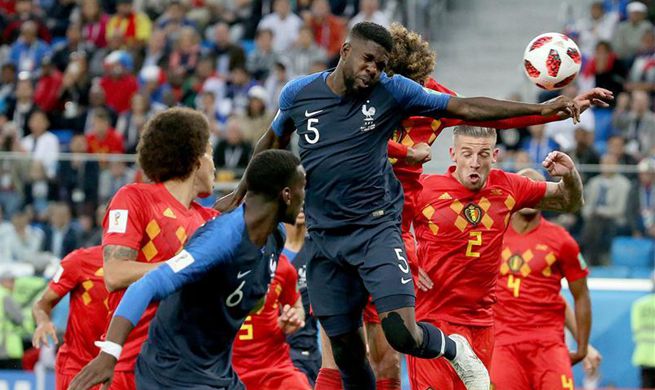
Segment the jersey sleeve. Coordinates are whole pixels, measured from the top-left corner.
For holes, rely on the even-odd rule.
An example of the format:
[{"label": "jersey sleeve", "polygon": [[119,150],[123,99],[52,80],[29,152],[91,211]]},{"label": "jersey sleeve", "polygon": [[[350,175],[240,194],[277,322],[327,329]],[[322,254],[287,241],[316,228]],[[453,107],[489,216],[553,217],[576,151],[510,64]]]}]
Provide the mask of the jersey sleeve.
[{"label": "jersey sleeve", "polygon": [[59,296],[62,297],[75,288],[79,282],[82,274],[82,266],[81,257],[78,251],[74,251],[68,255],[61,261],[55,274],[47,286]]},{"label": "jersey sleeve", "polygon": [[547,182],[543,181],[535,181],[529,178],[508,172],[507,176],[512,188],[512,192],[514,195],[516,203],[514,210],[519,210],[526,207],[534,207],[542,200],[546,193]]},{"label": "jersey sleeve", "polygon": [[287,305],[293,306],[300,296],[297,286],[298,279],[297,272],[284,255],[281,255],[279,261],[278,269],[280,273],[282,284],[281,282],[282,290],[279,300],[282,305]]},{"label": "jersey sleeve", "polygon": [[132,249],[139,250],[142,239],[148,222],[144,214],[144,200],[132,186],[125,186],[116,193],[108,207],[103,222],[103,235],[102,242],[103,246],[110,245],[116,245],[128,247]]},{"label": "jersey sleeve", "polygon": [[581,254],[579,246],[575,241],[568,233],[564,232],[566,236],[562,244],[558,258],[559,266],[564,276],[568,282],[573,282],[581,278],[586,277],[589,273],[586,262]]},{"label": "jersey sleeve", "polygon": [[408,147],[402,144],[392,140],[388,140],[388,154],[389,158],[403,159],[407,157],[408,151]]},{"label": "jersey sleeve", "polygon": [[183,250],[178,254],[151,271],[129,287],[118,306],[114,315],[124,317],[136,326],[150,302],[154,300],[161,300],[177,291],[185,285],[189,284],[199,279],[211,269],[231,260],[236,252],[240,242],[245,224],[241,207],[225,217],[212,220],[197,230]]},{"label": "jersey sleeve", "polygon": [[275,134],[279,137],[292,133],[295,129],[295,124],[290,114],[290,110],[299,92],[307,85],[318,77],[321,77],[322,73],[318,73],[292,80],[283,87],[280,93],[279,100],[279,108],[272,122],[271,127]]},{"label": "jersey sleeve", "polygon": [[385,85],[396,100],[408,116],[425,116],[439,118],[443,116],[451,96],[451,95],[442,93],[423,87],[419,84],[401,75],[394,75],[393,77],[385,79]]}]

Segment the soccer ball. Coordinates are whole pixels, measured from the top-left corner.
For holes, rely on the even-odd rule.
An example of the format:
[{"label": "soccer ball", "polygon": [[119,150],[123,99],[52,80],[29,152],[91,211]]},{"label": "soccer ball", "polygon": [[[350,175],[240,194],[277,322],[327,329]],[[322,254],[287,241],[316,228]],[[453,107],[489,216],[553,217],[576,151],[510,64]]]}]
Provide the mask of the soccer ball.
[{"label": "soccer ball", "polygon": [[581,56],[580,51],[574,41],[564,34],[558,33],[545,33],[534,38],[527,46],[524,53],[523,66],[526,74],[531,81],[539,87],[546,90],[554,90],[563,88],[575,79],[581,67]]}]

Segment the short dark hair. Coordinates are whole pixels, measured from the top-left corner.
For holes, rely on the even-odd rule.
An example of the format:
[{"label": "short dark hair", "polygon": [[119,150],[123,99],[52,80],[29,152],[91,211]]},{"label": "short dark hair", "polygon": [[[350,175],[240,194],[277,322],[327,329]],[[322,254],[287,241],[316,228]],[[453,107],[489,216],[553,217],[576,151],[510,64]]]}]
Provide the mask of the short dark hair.
[{"label": "short dark hair", "polygon": [[300,164],[299,158],[289,151],[283,150],[266,150],[253,157],[249,165],[245,174],[245,178],[248,191],[263,195],[270,199],[276,198],[282,189],[291,185],[296,178],[297,173],[297,169]]},{"label": "short dark hair", "polygon": [[370,22],[360,22],[353,26],[350,32],[351,37],[361,39],[373,41],[381,46],[389,52],[391,52],[393,48],[393,39],[389,31],[384,27],[378,24]]},{"label": "short dark hair", "polygon": [[205,154],[209,139],[209,123],[202,113],[186,108],[171,108],[157,114],[148,121],[145,126],[137,147],[138,161],[146,176],[153,181],[158,183],[170,180],[185,180],[191,175],[199,159]]}]

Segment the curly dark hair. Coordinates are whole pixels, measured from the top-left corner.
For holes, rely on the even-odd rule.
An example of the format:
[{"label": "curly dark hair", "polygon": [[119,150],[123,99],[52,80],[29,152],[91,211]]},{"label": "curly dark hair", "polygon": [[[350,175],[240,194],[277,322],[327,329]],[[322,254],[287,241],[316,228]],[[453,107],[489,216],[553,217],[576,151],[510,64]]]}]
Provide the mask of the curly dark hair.
[{"label": "curly dark hair", "polygon": [[353,38],[367,40],[375,42],[389,52],[391,52],[393,48],[394,42],[387,29],[380,25],[370,22],[360,22],[353,26],[350,32],[350,36]]},{"label": "curly dark hair", "polygon": [[171,108],[157,114],[146,123],[137,147],[138,161],[146,176],[151,180],[157,183],[173,180],[185,180],[191,175],[199,160],[205,154],[209,139],[209,123],[202,113],[186,108]]},{"label": "curly dark hair", "polygon": [[429,47],[429,43],[422,38],[418,33],[409,30],[400,24],[394,22],[389,29],[394,42],[393,49],[390,54],[389,63],[387,69],[387,75],[399,74],[417,82],[422,82],[433,72],[436,62],[436,53]]}]

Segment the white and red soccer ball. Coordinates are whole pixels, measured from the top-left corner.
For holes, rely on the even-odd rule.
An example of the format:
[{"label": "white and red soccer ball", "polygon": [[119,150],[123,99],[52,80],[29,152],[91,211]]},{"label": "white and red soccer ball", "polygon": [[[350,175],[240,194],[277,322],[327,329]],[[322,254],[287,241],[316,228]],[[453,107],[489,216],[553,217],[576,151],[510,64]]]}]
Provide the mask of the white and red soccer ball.
[{"label": "white and red soccer ball", "polygon": [[525,73],[532,82],[539,87],[546,90],[554,90],[563,88],[575,79],[581,67],[581,56],[580,51],[574,41],[564,34],[558,33],[546,33],[538,36],[531,41],[527,46],[524,53],[523,66]]}]

